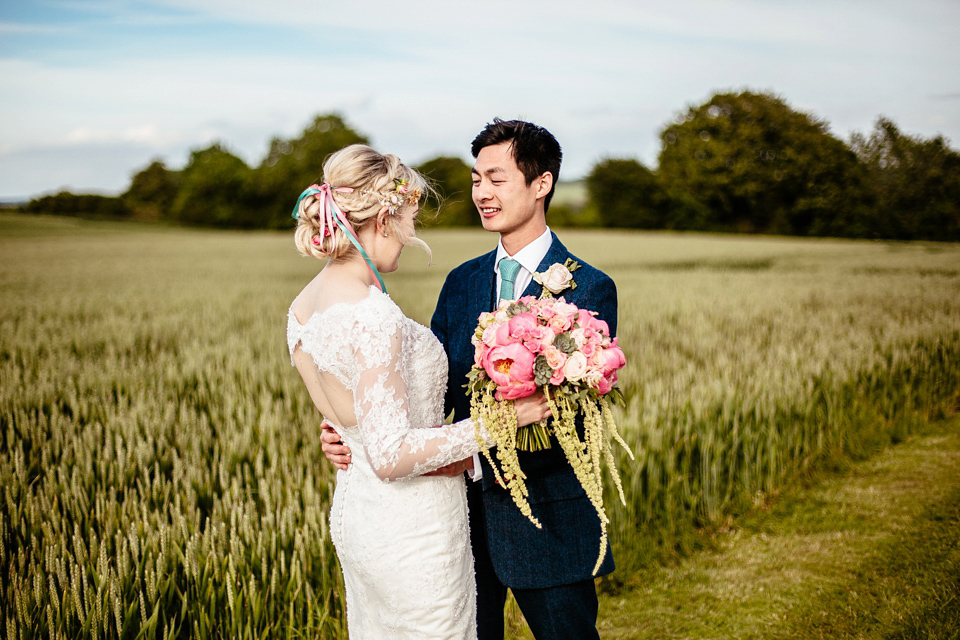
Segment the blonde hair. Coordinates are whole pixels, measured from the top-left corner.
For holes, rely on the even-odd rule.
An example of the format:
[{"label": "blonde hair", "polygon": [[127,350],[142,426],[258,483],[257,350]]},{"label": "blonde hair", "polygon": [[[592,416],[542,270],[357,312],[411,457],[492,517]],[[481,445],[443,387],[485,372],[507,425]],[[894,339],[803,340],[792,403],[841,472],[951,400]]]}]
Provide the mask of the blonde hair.
[{"label": "blonde hair", "polygon": [[[398,214],[403,207],[415,204],[416,200],[408,195],[397,193],[397,181],[404,181],[408,194],[433,193],[433,188],[421,174],[403,164],[397,156],[390,154],[381,154],[367,145],[355,144],[346,147],[329,156],[323,166],[323,181],[334,187],[351,187],[352,192],[331,191],[333,199],[357,234],[374,220],[392,196],[399,196],[399,205],[391,208],[387,220],[387,228],[407,245],[419,245],[432,259],[432,252],[427,244],[414,236],[405,236],[398,220]],[[338,260],[356,250],[345,233],[336,224],[328,235],[321,235],[321,220],[320,201],[314,194],[301,200],[298,210],[298,220],[295,232],[295,244],[301,255]]]}]

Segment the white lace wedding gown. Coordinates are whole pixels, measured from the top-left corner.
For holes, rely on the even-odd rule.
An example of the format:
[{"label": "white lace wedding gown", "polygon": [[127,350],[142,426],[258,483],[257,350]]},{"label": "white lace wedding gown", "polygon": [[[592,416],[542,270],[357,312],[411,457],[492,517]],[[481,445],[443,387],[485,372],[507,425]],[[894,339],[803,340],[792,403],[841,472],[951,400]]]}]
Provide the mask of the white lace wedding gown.
[{"label": "white lace wedding gown", "polygon": [[332,373],[353,395],[357,426],[334,426],[354,454],[348,471],[339,471],[330,516],[330,529],[345,578],[348,631],[351,640],[410,638],[476,639],[475,585],[463,477],[420,477],[424,473],[468,457],[479,450],[471,420],[436,428],[444,422],[443,408],[448,366],[442,346],[429,329],[404,316],[390,297],[371,286],[369,296],[356,303],[339,303],[313,315],[302,326],[291,311],[288,315],[287,339],[291,357],[298,346],[313,359],[319,371]]}]

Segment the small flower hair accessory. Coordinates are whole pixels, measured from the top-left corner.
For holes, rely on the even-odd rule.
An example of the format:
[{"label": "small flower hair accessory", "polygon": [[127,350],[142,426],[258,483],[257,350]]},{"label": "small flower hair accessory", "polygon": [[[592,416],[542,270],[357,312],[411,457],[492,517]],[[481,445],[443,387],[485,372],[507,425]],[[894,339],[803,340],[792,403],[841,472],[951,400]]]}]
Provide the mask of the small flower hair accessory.
[{"label": "small flower hair accessory", "polygon": [[406,204],[416,204],[419,200],[422,193],[421,189],[417,188],[411,190],[408,181],[400,178],[393,178],[394,188],[392,191],[381,192],[373,191],[361,191],[362,194],[377,196],[380,207],[387,207],[390,215],[394,215],[400,207]]}]

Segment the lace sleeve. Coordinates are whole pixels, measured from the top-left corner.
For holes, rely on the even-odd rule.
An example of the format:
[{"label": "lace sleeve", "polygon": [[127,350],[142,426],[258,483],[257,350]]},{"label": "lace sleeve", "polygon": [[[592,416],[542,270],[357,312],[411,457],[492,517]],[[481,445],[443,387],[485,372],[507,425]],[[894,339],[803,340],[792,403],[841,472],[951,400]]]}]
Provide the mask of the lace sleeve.
[{"label": "lace sleeve", "polygon": [[[379,478],[389,481],[419,475],[471,456],[482,449],[476,439],[473,422],[469,419],[435,428],[431,425],[410,425],[407,386],[401,364],[403,349],[403,328],[401,320],[370,326],[359,325],[355,343],[358,369],[358,380],[354,395],[354,409],[365,453]],[[494,443],[489,438],[485,446],[490,446]]]}]

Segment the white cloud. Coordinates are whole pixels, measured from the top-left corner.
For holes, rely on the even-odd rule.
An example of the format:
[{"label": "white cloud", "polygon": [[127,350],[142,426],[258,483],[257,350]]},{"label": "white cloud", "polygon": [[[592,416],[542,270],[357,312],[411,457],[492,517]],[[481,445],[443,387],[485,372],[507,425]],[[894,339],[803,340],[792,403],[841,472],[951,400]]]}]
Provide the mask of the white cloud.
[{"label": "white cloud", "polygon": [[[467,156],[470,139],[493,116],[530,118],[553,130],[565,148],[564,176],[581,176],[602,155],[636,156],[655,163],[658,131],[675,113],[721,89],[772,89],[794,106],[828,120],[836,134],[845,137],[851,129],[867,130],[880,113],[890,116],[906,131],[932,136],[939,131],[960,142],[960,119],[955,100],[932,98],[959,92],[960,47],[954,35],[960,23],[960,3],[929,0],[912,3],[852,0],[769,3],[758,0],[689,0],[672,4],[602,0],[491,0],[480,5],[431,1],[326,3],[304,0],[264,3],[260,0],[161,0],[145,15],[140,4],[106,0],[85,5],[119,24],[191,21],[248,25],[243,48],[191,47],[191,42],[158,40],[135,57],[111,54],[108,42],[93,63],[81,56],[66,67],[27,53],[0,58],[0,169],[21,176],[2,179],[0,194],[31,192],[15,185],[36,182],[9,159],[45,149],[44,161],[55,165],[60,147],[93,148],[102,168],[99,183],[95,167],[59,167],[61,176],[76,170],[80,186],[122,185],[134,168],[106,159],[110,152],[125,160],[163,155],[175,166],[190,150],[219,138],[252,165],[260,160],[271,136],[295,136],[317,112],[339,111],[377,145],[415,163],[441,153]],[[289,29],[289,47],[273,47],[260,29],[264,25]]]}]

